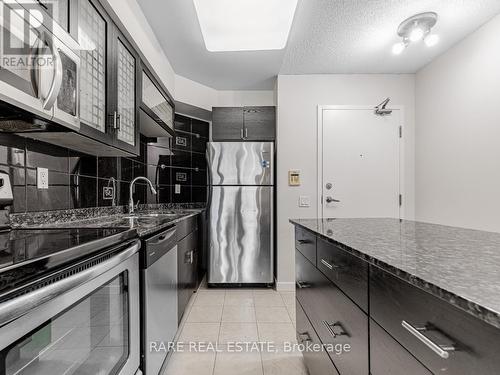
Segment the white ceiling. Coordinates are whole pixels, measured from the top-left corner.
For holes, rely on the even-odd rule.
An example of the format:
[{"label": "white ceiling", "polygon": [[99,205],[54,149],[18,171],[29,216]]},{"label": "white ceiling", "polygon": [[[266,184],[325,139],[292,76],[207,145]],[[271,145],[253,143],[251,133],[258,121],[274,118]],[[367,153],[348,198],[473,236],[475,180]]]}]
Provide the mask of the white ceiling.
[{"label": "white ceiling", "polygon": [[[219,90],[264,90],[273,88],[277,74],[360,73],[412,73],[418,70],[500,12],[500,0],[300,0],[287,46],[284,50],[245,52],[208,52],[205,47],[192,0],[138,0],[171,64],[177,74]],[[425,11],[438,12],[439,20],[433,31],[440,35],[440,44],[429,49],[422,44],[412,45],[398,57],[391,54],[391,46],[399,40],[395,32],[399,23],[410,16]]]}]

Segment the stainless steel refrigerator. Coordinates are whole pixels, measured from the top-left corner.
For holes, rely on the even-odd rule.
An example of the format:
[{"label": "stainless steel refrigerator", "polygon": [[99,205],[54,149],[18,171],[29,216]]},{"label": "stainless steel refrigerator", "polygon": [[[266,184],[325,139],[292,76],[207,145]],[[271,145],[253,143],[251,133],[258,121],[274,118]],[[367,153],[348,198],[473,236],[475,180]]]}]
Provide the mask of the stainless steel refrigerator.
[{"label": "stainless steel refrigerator", "polygon": [[210,189],[208,206],[209,220],[208,284],[273,284],[273,211],[274,189],[274,144],[269,142],[210,142],[207,148],[207,153]]}]

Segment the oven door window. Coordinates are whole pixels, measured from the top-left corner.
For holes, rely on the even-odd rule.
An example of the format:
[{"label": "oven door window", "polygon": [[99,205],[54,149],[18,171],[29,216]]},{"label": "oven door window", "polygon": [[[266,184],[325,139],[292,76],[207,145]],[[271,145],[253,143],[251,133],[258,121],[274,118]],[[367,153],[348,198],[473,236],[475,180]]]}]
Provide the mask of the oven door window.
[{"label": "oven door window", "polygon": [[0,355],[1,366],[0,373],[8,375],[44,375],[99,374],[105,375],[118,373],[127,360],[129,353],[129,340],[127,274],[123,273],[62,313],[55,317],[2,351]]}]

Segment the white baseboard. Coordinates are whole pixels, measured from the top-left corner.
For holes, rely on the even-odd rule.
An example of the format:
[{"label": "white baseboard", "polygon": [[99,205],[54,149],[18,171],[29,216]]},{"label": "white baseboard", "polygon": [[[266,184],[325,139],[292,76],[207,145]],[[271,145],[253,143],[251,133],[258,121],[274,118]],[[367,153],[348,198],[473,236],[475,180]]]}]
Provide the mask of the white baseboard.
[{"label": "white baseboard", "polygon": [[280,292],[291,292],[295,291],[295,282],[281,282],[277,280],[275,280],[276,290]]}]

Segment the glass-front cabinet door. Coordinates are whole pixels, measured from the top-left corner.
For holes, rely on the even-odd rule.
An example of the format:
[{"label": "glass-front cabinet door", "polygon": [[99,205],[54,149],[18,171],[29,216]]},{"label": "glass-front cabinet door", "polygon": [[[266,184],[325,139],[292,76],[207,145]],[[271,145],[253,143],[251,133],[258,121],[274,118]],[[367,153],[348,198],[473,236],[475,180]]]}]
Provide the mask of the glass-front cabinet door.
[{"label": "glass-front cabinet door", "polygon": [[130,353],[129,302],[127,271],[119,275],[72,306],[35,329],[6,348],[0,351],[0,373],[7,375],[21,374],[26,375],[46,375],[101,374],[112,375],[117,374],[127,361]]},{"label": "glass-front cabinet door", "polygon": [[91,137],[107,143],[112,143],[112,131],[108,125],[108,118],[109,106],[107,92],[109,78],[107,73],[110,67],[108,52],[108,45],[111,39],[109,34],[111,23],[106,14],[99,4],[90,0],[78,0],[78,40],[81,49],[80,54],[81,61],[80,74],[80,115],[82,127],[82,131]]},{"label": "glass-front cabinet door", "polygon": [[115,59],[114,66],[114,79],[116,83],[116,89],[113,90],[115,97],[112,99],[115,104],[114,122],[113,126],[116,135],[115,146],[127,151],[138,154],[139,148],[139,140],[138,99],[137,81],[139,65],[139,60],[137,54],[119,30],[115,29],[114,48],[113,54]]}]

